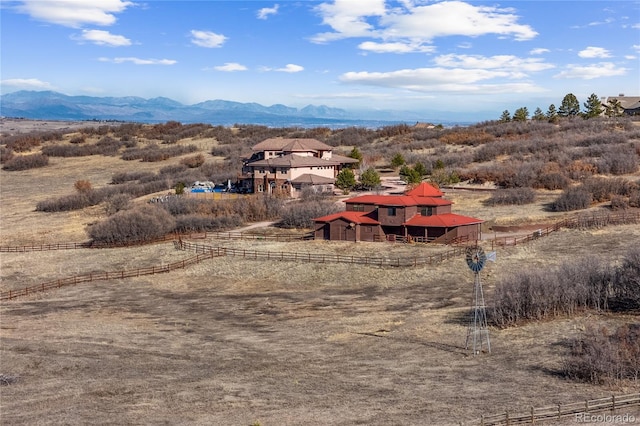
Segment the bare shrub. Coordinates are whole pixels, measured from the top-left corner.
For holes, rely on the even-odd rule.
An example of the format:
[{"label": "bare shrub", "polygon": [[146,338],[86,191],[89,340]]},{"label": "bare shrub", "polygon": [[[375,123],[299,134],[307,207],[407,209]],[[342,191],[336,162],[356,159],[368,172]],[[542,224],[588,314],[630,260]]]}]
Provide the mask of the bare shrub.
[{"label": "bare shrub", "polygon": [[592,201],[591,193],[582,187],[571,187],[564,190],[562,194],[552,203],[551,208],[554,211],[561,212],[578,210],[588,208]]},{"label": "bare shrub", "polygon": [[2,168],[3,170],[12,171],[18,171],[42,167],[48,165],[49,161],[48,156],[41,154],[32,154],[30,155],[25,155],[15,156],[5,162]]},{"label": "bare shrub", "polygon": [[71,138],[69,141],[72,144],[81,144],[86,142],[86,139],[84,135],[79,135]]},{"label": "bare shrub", "polygon": [[534,187],[547,189],[550,190],[564,189],[568,187],[570,183],[570,179],[562,173],[558,172],[554,172],[552,173],[543,173],[538,176],[536,181]]},{"label": "bare shrub", "polygon": [[613,281],[615,274],[608,266],[590,259],[543,270],[535,269],[514,272],[500,279],[496,286],[493,297],[493,305],[490,315],[492,322],[496,325],[503,327],[515,325],[523,321],[539,320],[550,317],[562,315],[570,315],[586,309],[602,310],[607,308],[609,299],[607,291]]},{"label": "bare shrub", "polygon": [[8,148],[4,145],[0,145],[0,163],[2,164],[12,159],[15,155],[12,149]]},{"label": "bare shrub", "polygon": [[99,243],[118,244],[147,241],[153,240],[164,236],[172,231],[175,227],[175,220],[166,210],[152,205],[143,205],[133,209],[121,211],[111,216],[107,219],[103,221],[88,227],[87,232],[92,241]]},{"label": "bare shrub", "polygon": [[108,216],[112,215],[122,210],[128,209],[131,205],[131,201],[132,197],[127,194],[121,193],[119,194],[115,194],[107,198],[105,202],[105,211]]},{"label": "bare shrub", "polygon": [[91,183],[87,180],[79,180],[75,182],[74,187],[78,192],[83,193],[89,192],[93,190]]},{"label": "bare shrub", "polygon": [[112,176],[111,183],[114,184],[121,184],[127,182],[139,180],[147,179],[152,177],[155,178],[156,174],[150,172],[133,171],[135,172],[123,172],[117,173]]},{"label": "bare shrub", "polygon": [[199,167],[204,164],[205,160],[204,156],[201,153],[196,155],[184,158],[180,161],[180,163],[185,165],[190,168],[195,168]]},{"label": "bare shrub", "polygon": [[632,190],[636,188],[636,184],[624,178],[591,177],[583,182],[582,187],[591,194],[593,201],[600,202],[609,201],[612,197],[617,195],[622,196],[628,196],[631,194]]},{"label": "bare shrub", "polygon": [[628,203],[630,207],[640,207],[640,189],[637,189],[632,191],[629,197]]},{"label": "bare shrub", "polygon": [[26,152],[32,149],[40,146],[42,140],[40,135],[36,134],[27,134],[23,135],[16,135],[7,137],[2,140],[6,147],[16,152]]},{"label": "bare shrub", "polygon": [[0,374],[0,386],[5,386],[13,384],[17,382],[19,378],[17,375],[5,374]]},{"label": "bare shrub", "polygon": [[150,145],[144,148],[127,148],[122,154],[121,158],[126,161],[139,160],[146,162],[157,162],[181,155],[197,151],[198,149],[196,146],[192,145],[181,146],[181,145],[166,147],[168,148],[161,148],[156,144]]},{"label": "bare shrub", "polygon": [[180,232],[216,231],[235,228],[242,225],[243,222],[240,216],[236,215],[215,217],[201,214],[191,214],[187,215],[180,215],[175,218],[176,222],[175,231]]},{"label": "bare shrub", "polygon": [[618,195],[614,195],[616,196],[611,197],[611,206],[612,210],[623,210],[628,208],[629,206],[628,202],[626,198]]},{"label": "bare shrub", "polygon": [[633,146],[629,145],[625,145],[614,150],[608,150],[602,154],[600,158],[595,162],[599,173],[604,174],[620,175],[624,174],[633,173],[638,169],[638,157]]},{"label": "bare shrub", "polygon": [[311,201],[300,201],[288,204],[284,209],[281,215],[281,219],[277,226],[285,228],[309,228],[313,227],[313,219],[319,217],[334,213],[343,210],[342,206],[337,206],[335,202],[325,201],[309,200]]},{"label": "bare shrub", "polygon": [[522,205],[531,203],[535,201],[535,191],[531,188],[513,188],[496,190],[489,199],[485,201],[486,205],[492,206],[499,205]]},{"label": "bare shrub", "polygon": [[581,338],[571,340],[571,352],[564,362],[563,371],[567,377],[577,380],[597,384],[620,384],[625,381],[630,381],[637,383],[640,378],[640,324],[623,325],[611,334],[605,327],[598,329],[590,326]]},{"label": "bare shrub", "polygon": [[640,308],[640,247],[634,247],[627,252],[623,258],[621,266],[617,269],[614,290],[616,299],[627,309],[635,309]]}]

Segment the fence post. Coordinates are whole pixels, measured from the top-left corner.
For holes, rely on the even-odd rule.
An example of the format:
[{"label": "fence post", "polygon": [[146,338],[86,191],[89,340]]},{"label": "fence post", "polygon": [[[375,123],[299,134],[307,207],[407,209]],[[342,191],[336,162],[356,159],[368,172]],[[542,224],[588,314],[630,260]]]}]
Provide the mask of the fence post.
[{"label": "fence post", "polygon": [[612,395],[612,406],[611,411],[614,412],[615,412],[615,395]]},{"label": "fence post", "polygon": [[589,401],[587,400],[585,400],[585,412],[588,413],[589,411]]},{"label": "fence post", "polygon": [[509,414],[507,410],[505,413],[505,418],[506,426],[509,426],[510,424],[509,418]]},{"label": "fence post", "polygon": [[481,417],[481,426],[484,426],[485,425],[484,418],[484,414],[482,414]]},{"label": "fence post", "polygon": [[535,407],[531,406],[531,424],[533,425],[535,422],[534,408]]},{"label": "fence post", "polygon": [[561,419],[561,406],[562,405],[558,404],[558,419]]}]

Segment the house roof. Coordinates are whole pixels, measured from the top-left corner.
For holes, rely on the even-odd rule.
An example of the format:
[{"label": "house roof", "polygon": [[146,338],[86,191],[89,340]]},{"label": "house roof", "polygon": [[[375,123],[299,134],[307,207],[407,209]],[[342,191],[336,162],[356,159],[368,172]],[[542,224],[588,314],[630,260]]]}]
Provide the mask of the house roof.
[{"label": "house roof", "polygon": [[349,222],[358,224],[373,225],[378,225],[381,223],[376,220],[370,217],[365,212],[345,211],[340,212],[317,218],[314,219],[315,222],[331,222],[338,219],[343,219]]},{"label": "house roof", "polygon": [[332,184],[335,182],[335,179],[317,175],[313,174],[303,174],[290,181],[295,184],[309,184],[313,185]]},{"label": "house roof", "polygon": [[306,156],[291,154],[282,156],[259,160],[247,163],[246,166],[253,167],[287,167],[291,168],[302,167],[329,166],[341,164],[340,162],[333,159],[324,159],[312,156]]},{"label": "house roof", "polygon": [[406,195],[414,196],[427,197],[441,197],[445,194],[443,192],[431,185],[425,182],[423,182],[414,188],[406,192]]},{"label": "house roof", "polygon": [[415,215],[402,225],[408,226],[431,227],[440,227],[451,228],[464,225],[479,224],[484,222],[483,220],[476,218],[450,213],[428,216]]},{"label": "house roof", "polygon": [[345,200],[343,202],[350,204],[371,204],[383,206],[436,206],[449,205],[453,204],[452,201],[441,198],[433,197],[427,197],[403,195],[364,195]]},{"label": "house roof", "polygon": [[603,103],[605,106],[610,101],[615,99],[619,101],[622,108],[626,110],[639,108],[640,104],[640,96],[611,96],[607,97]]},{"label": "house roof", "polygon": [[315,139],[309,138],[269,138],[252,147],[252,151],[281,151],[285,152],[304,151],[330,151],[334,148]]}]

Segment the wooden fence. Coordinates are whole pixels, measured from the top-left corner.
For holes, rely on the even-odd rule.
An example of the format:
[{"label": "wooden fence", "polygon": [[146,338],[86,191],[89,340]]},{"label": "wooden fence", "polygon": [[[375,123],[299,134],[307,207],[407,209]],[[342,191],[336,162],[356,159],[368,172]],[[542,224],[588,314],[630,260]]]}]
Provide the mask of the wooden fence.
[{"label": "wooden fence", "polygon": [[514,237],[498,237],[490,240],[493,249],[497,246],[513,246],[529,242],[540,238],[546,236],[563,228],[576,229],[583,229],[600,228],[605,226],[640,223],[640,212],[636,211],[627,212],[600,214],[596,213],[592,214],[583,214],[568,218],[558,222],[545,228],[542,228],[524,236]]},{"label": "wooden fence", "polygon": [[456,247],[441,253],[418,257],[408,257],[396,258],[340,255],[315,253],[285,252],[262,251],[211,246],[203,244],[194,243],[181,240],[175,244],[180,249],[193,251],[197,253],[204,253],[212,251],[216,253],[220,256],[228,256],[241,257],[246,259],[300,262],[309,263],[340,263],[387,267],[412,267],[435,264],[451,258],[457,257],[465,253],[467,247]]},{"label": "wooden fence", "polygon": [[184,260],[175,262],[165,265],[134,269],[135,270],[123,270],[111,272],[94,272],[45,282],[37,285],[15,290],[11,290],[0,292],[0,301],[13,299],[66,286],[95,281],[104,280],[120,279],[165,273],[178,269],[183,269],[191,265],[196,264],[204,260],[219,256],[219,253],[215,251],[201,251],[200,253]]},{"label": "wooden fence", "polygon": [[[627,407],[640,406],[640,393],[633,393],[631,394],[621,395],[608,397],[561,405],[562,404],[538,408],[531,407],[529,411],[525,413],[511,413],[507,412],[499,414],[482,416],[479,420],[474,421],[470,424],[485,426],[503,425],[534,424],[538,422],[551,421],[573,416],[577,423],[595,423],[598,418],[594,419],[596,413],[600,413],[608,411],[613,412]],[[602,420],[597,422],[602,424],[609,423],[635,423],[635,421],[615,421],[617,415],[611,414],[606,416],[611,416],[610,421],[604,421],[608,418],[601,414]],[[634,420],[640,420],[639,417]]]}]

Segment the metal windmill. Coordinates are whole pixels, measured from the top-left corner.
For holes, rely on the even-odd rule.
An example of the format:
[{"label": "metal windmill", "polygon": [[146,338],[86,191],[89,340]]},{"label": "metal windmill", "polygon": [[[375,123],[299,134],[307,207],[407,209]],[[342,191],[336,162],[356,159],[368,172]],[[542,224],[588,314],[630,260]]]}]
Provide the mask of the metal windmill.
[{"label": "metal windmill", "polygon": [[491,351],[485,304],[480,274],[487,260],[487,256],[481,247],[476,246],[467,248],[466,253],[466,261],[468,266],[474,273],[474,300],[466,340],[465,349],[472,347],[474,356],[482,352],[484,344],[486,352],[490,353]]}]

